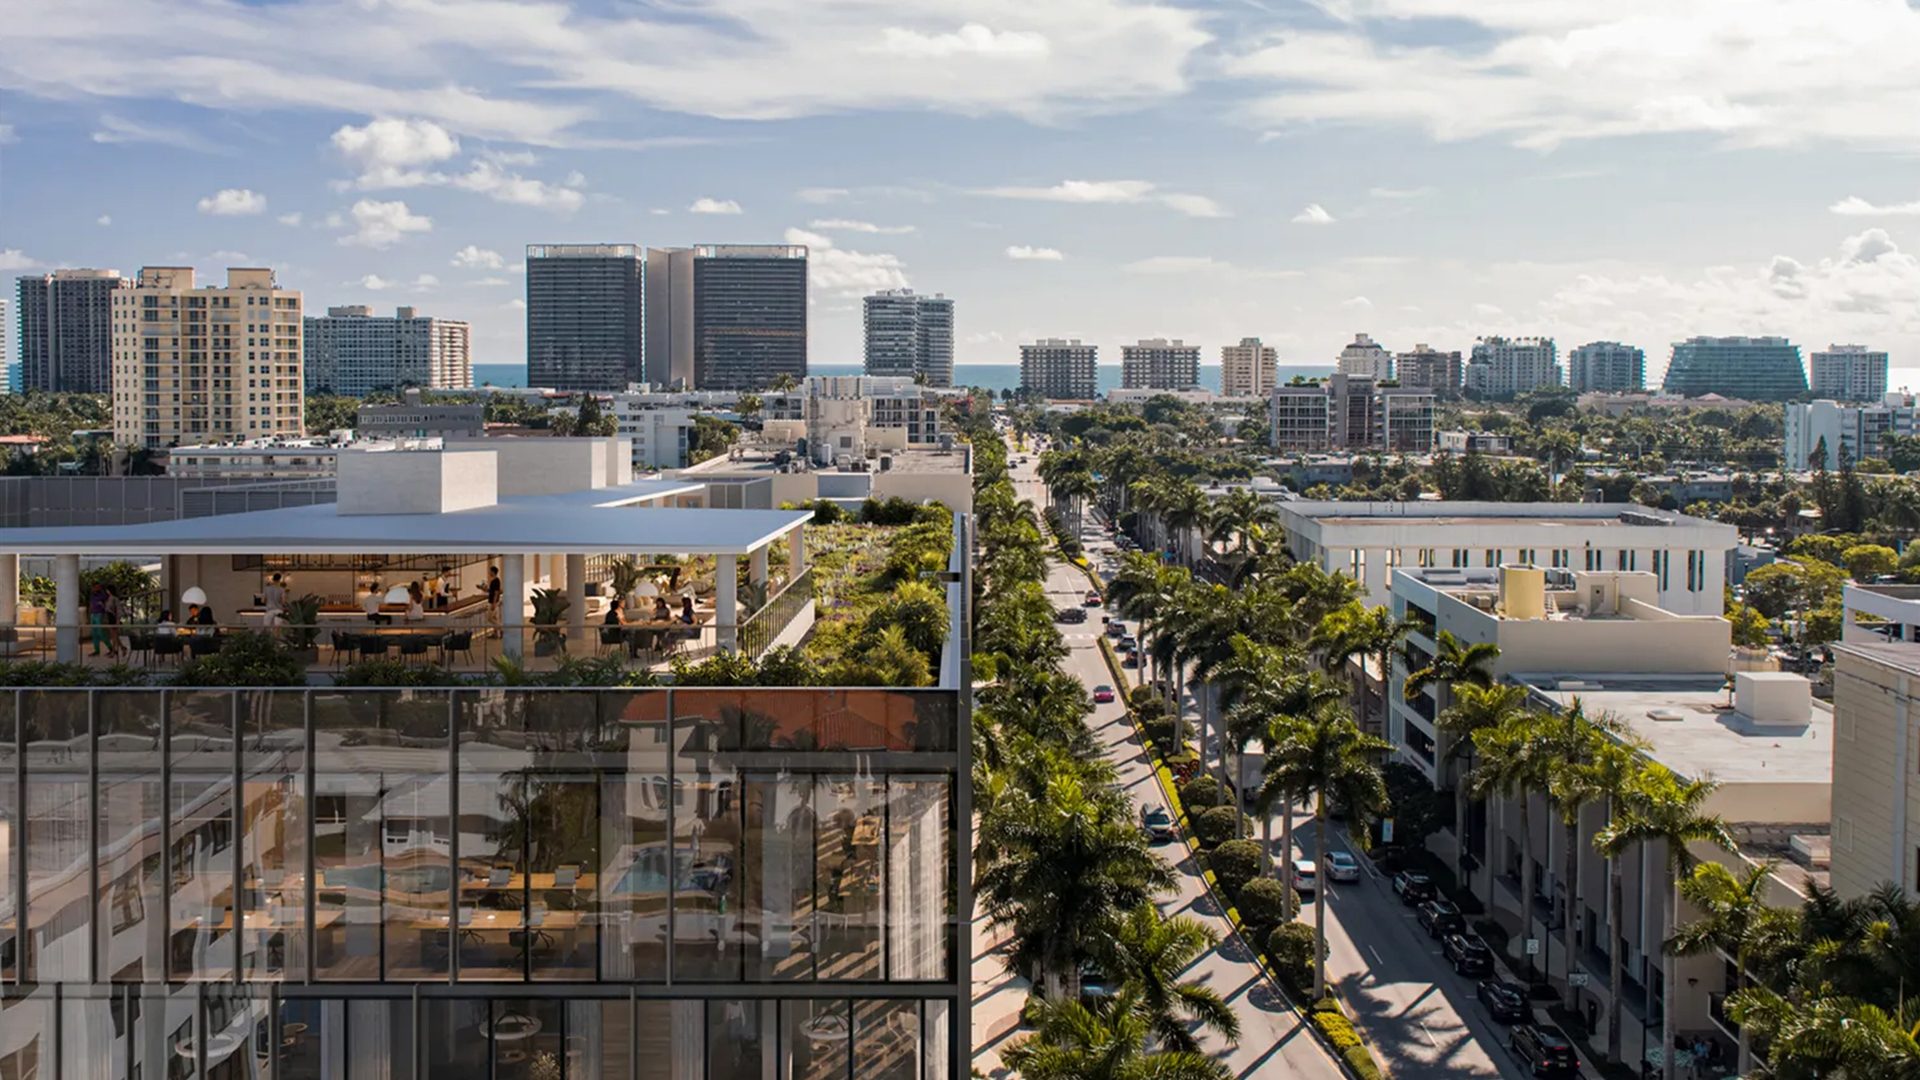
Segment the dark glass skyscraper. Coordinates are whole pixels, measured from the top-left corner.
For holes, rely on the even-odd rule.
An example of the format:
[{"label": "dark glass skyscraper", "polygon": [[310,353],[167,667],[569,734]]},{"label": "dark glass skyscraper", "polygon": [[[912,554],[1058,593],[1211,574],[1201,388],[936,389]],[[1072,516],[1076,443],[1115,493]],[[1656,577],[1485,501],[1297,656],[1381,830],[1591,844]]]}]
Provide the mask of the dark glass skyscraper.
[{"label": "dark glass skyscraper", "polygon": [[1673,344],[1672,357],[1664,378],[1664,388],[1669,395],[1700,396],[1711,393],[1750,400],[1784,400],[1804,394],[1809,389],[1799,347],[1782,337],[1696,337]]},{"label": "dark glass skyscraper", "polygon": [[642,254],[640,246],[627,244],[531,245],[527,248],[527,349],[529,386],[575,391],[621,391],[631,382],[642,382]]},{"label": "dark glass skyscraper", "polygon": [[694,248],[693,306],[694,385],[699,389],[746,390],[767,388],[784,375],[799,381],[807,376],[807,247],[795,245],[702,245]]},{"label": "dark glass skyscraper", "polygon": [[114,291],[131,285],[114,270],[75,269],[18,278],[16,292],[22,391],[111,393],[112,328],[111,301]]}]

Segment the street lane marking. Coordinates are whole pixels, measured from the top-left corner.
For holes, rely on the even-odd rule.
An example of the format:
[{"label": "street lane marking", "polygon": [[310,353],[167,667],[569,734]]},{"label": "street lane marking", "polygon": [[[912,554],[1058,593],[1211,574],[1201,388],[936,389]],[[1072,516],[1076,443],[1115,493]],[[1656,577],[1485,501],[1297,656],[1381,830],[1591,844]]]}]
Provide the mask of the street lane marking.
[{"label": "street lane marking", "polygon": [[1439,1044],[1425,1023],[1421,1022],[1418,1026],[1431,1046],[1437,1049]]},{"label": "street lane marking", "polygon": [[1384,964],[1384,960],[1375,948],[1370,944],[1367,945],[1368,951],[1373,955],[1374,959],[1377,964]]}]

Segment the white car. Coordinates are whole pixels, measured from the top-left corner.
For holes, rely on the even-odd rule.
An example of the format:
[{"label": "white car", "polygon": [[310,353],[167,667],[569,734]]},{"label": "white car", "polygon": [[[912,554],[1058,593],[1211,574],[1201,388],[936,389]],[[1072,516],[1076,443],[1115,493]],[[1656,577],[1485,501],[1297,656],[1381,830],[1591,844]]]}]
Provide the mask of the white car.
[{"label": "white car", "polygon": [[1298,893],[1316,893],[1318,888],[1318,867],[1313,859],[1295,859],[1292,863],[1292,887]]},{"label": "white car", "polygon": [[1324,860],[1328,877],[1333,881],[1343,883],[1356,882],[1360,880],[1361,870],[1356,858],[1352,854],[1342,851],[1332,851],[1327,853]]}]

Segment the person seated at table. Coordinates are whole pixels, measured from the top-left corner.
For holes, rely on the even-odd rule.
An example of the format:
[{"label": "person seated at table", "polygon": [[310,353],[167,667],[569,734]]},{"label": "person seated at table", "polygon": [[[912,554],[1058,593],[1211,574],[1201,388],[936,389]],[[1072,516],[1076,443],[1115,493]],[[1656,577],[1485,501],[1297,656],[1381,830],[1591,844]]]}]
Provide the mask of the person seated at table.
[{"label": "person seated at table", "polygon": [[157,637],[173,637],[177,635],[178,626],[174,619],[171,609],[165,609],[160,614],[154,631]]},{"label": "person seated at table", "polygon": [[196,625],[214,628],[217,624],[213,610],[210,603],[199,607],[198,615],[192,620]]},{"label": "person seated at table", "polygon": [[623,626],[627,623],[622,599],[618,597],[613,597],[610,602],[603,621],[605,626]]},{"label": "person seated at table", "polygon": [[383,614],[381,610],[382,604],[382,591],[377,583],[370,583],[367,592],[362,601],[362,606],[370,623],[377,625],[383,625],[391,622],[390,617]]},{"label": "person seated at table", "polygon": [[653,620],[658,621],[670,621],[672,617],[671,607],[663,596],[656,596],[654,600]]},{"label": "person seated at table", "polygon": [[694,606],[692,596],[683,596],[681,608],[680,621],[685,624],[690,625],[695,624]]}]

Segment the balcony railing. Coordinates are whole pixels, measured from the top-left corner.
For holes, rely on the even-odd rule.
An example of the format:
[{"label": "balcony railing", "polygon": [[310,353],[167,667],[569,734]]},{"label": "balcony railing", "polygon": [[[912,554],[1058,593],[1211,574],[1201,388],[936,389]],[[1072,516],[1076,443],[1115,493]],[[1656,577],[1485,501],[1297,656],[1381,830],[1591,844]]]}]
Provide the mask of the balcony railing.
[{"label": "balcony railing", "polygon": [[741,624],[738,634],[738,649],[753,660],[761,657],[793,622],[800,613],[813,599],[812,566],[808,566],[796,577],[787,582],[780,590]]}]

